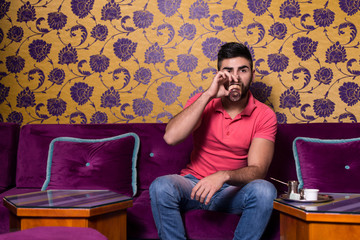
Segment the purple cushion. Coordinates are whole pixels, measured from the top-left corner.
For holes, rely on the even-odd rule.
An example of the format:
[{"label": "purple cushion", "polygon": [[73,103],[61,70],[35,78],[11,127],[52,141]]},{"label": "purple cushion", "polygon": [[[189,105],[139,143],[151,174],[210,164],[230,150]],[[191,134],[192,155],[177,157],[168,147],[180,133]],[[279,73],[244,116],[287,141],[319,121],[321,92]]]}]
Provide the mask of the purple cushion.
[{"label": "purple cushion", "polygon": [[132,196],[136,194],[137,188],[136,164],[140,141],[138,136],[134,133],[128,133],[109,138],[97,139],[85,139],[65,137],[56,138],[50,143],[47,167],[47,175],[42,190],[53,189],[107,189],[127,195]]},{"label": "purple cushion", "polygon": [[123,124],[30,124],[22,126],[20,134],[18,157],[16,179],[16,186],[22,188],[41,188],[46,178],[46,165],[49,147],[50,142],[55,138],[60,137],[71,137],[89,139],[97,139],[110,137],[130,132],[134,132],[140,137],[141,145],[139,151],[137,168],[138,176],[138,189],[148,189],[153,180],[159,176],[167,174],[179,173],[181,169],[185,167],[188,162],[192,148],[192,138],[189,137],[181,143],[175,146],[170,146],[163,140],[163,136],[166,124],[162,123],[125,123]]},{"label": "purple cushion", "polygon": [[26,239],[37,240],[66,240],[70,239],[83,240],[107,240],[107,238],[96,230],[91,228],[73,227],[37,227],[29,229],[0,235],[0,240],[22,240]]},{"label": "purple cushion", "polygon": [[316,188],[323,192],[346,192],[351,193],[360,191],[360,185],[354,183],[360,182],[360,158],[360,138],[344,139],[337,140],[335,139],[324,139],[297,137],[293,143],[293,149],[296,167],[296,170],[299,182],[299,188]]}]

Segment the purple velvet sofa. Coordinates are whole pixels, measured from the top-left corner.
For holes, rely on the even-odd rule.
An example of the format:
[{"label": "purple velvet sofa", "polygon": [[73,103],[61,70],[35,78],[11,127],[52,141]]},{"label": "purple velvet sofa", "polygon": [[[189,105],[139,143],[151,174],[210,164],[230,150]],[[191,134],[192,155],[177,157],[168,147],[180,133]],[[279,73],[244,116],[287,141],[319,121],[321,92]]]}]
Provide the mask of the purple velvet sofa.
[{"label": "purple velvet sofa", "polygon": [[[136,173],[132,172],[132,178],[131,184],[133,196],[133,207],[128,209],[128,233],[129,239],[154,239],[158,238],[151,211],[148,189],[151,183],[156,177],[167,174],[178,173],[187,164],[192,148],[192,138],[190,137],[177,146],[168,146],[162,138],[166,124],[160,123],[151,123],[79,125],[74,124],[62,125],[51,124],[25,125],[20,128],[15,124],[0,123],[0,179],[1,199],[5,196],[35,191],[39,191],[49,177],[48,154],[60,155],[48,149],[54,139],[60,137],[70,137],[78,139],[107,139],[131,132],[138,135],[139,145],[136,154]],[[360,124],[354,123],[315,123],[311,124],[280,124],[278,129],[274,159],[268,173],[268,178],[273,177],[284,181],[297,179],[301,175],[304,186],[318,187],[316,181],[301,173],[303,165],[299,166],[294,160],[293,147],[293,141],[298,137],[302,137],[326,139],[347,139],[360,137]],[[231,239],[240,216],[201,210],[185,212],[183,218],[189,239]],[[275,210],[262,239],[279,239],[279,221],[278,214]],[[0,203],[0,234],[9,232],[9,211]],[[358,175],[360,164],[356,163],[356,158],[345,163],[345,168],[339,167],[339,171],[347,176]],[[341,186],[332,186],[321,181],[320,190],[342,192]],[[279,194],[286,191],[286,186],[273,181]],[[353,187],[346,190],[353,192],[360,192],[360,187],[356,182],[352,182]],[[81,167],[81,174],[86,174],[91,168]],[[338,149],[338,152],[344,151],[340,142],[340,148],[330,146],[331,149]],[[305,172],[317,171],[317,170],[309,166]],[[321,168],[320,174],[324,175],[326,171]],[[305,158],[299,152],[298,158]],[[55,186],[51,179],[49,186]],[[134,165],[124,163],[124,165],[134,167]],[[329,147],[323,142],[322,147]],[[347,179],[340,178],[340,182]],[[358,147],[351,146],[354,150]],[[119,172],[124,170],[119,168]]]}]

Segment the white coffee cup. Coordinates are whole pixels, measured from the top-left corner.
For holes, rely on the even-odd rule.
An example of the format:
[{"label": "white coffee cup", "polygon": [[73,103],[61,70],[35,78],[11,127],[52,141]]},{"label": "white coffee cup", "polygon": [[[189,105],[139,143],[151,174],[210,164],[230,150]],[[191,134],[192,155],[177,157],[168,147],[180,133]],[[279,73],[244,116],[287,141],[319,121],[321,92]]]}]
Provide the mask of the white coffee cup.
[{"label": "white coffee cup", "polygon": [[303,189],[304,195],[304,199],[310,201],[314,201],[318,200],[318,195],[319,189]]}]

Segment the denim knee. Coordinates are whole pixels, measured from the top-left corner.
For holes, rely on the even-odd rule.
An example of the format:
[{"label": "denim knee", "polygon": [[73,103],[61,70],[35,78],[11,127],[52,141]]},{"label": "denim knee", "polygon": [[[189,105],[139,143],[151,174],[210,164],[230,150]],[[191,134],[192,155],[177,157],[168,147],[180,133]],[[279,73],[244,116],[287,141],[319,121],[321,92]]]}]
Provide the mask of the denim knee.
[{"label": "denim knee", "polygon": [[257,202],[259,202],[265,207],[271,207],[272,209],[273,204],[273,200],[275,199],[277,195],[277,191],[273,184],[267,181],[261,179],[255,180],[248,184],[251,190],[251,195],[255,197]]},{"label": "denim knee", "polygon": [[173,181],[171,181],[171,176],[165,175],[167,176],[162,176],[155,179],[151,184],[149,190],[150,197],[151,199],[155,199],[155,195],[157,200],[158,201],[164,200],[166,199],[170,196],[175,196],[175,192],[174,191],[175,187],[173,183]]}]

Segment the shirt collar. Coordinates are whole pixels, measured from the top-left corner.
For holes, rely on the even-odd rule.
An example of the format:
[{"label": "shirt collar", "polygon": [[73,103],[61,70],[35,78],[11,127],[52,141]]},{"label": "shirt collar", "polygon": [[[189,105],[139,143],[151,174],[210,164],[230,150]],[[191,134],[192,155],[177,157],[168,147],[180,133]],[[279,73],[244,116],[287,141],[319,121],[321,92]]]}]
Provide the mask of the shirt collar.
[{"label": "shirt collar", "polygon": [[[248,102],[245,108],[239,115],[242,116],[250,116],[254,110],[257,106],[256,105],[255,99],[250,91],[249,92],[249,97]],[[215,111],[221,112],[225,114],[226,112],[222,105],[221,98],[216,98],[215,100],[214,98],[214,103]]]}]

